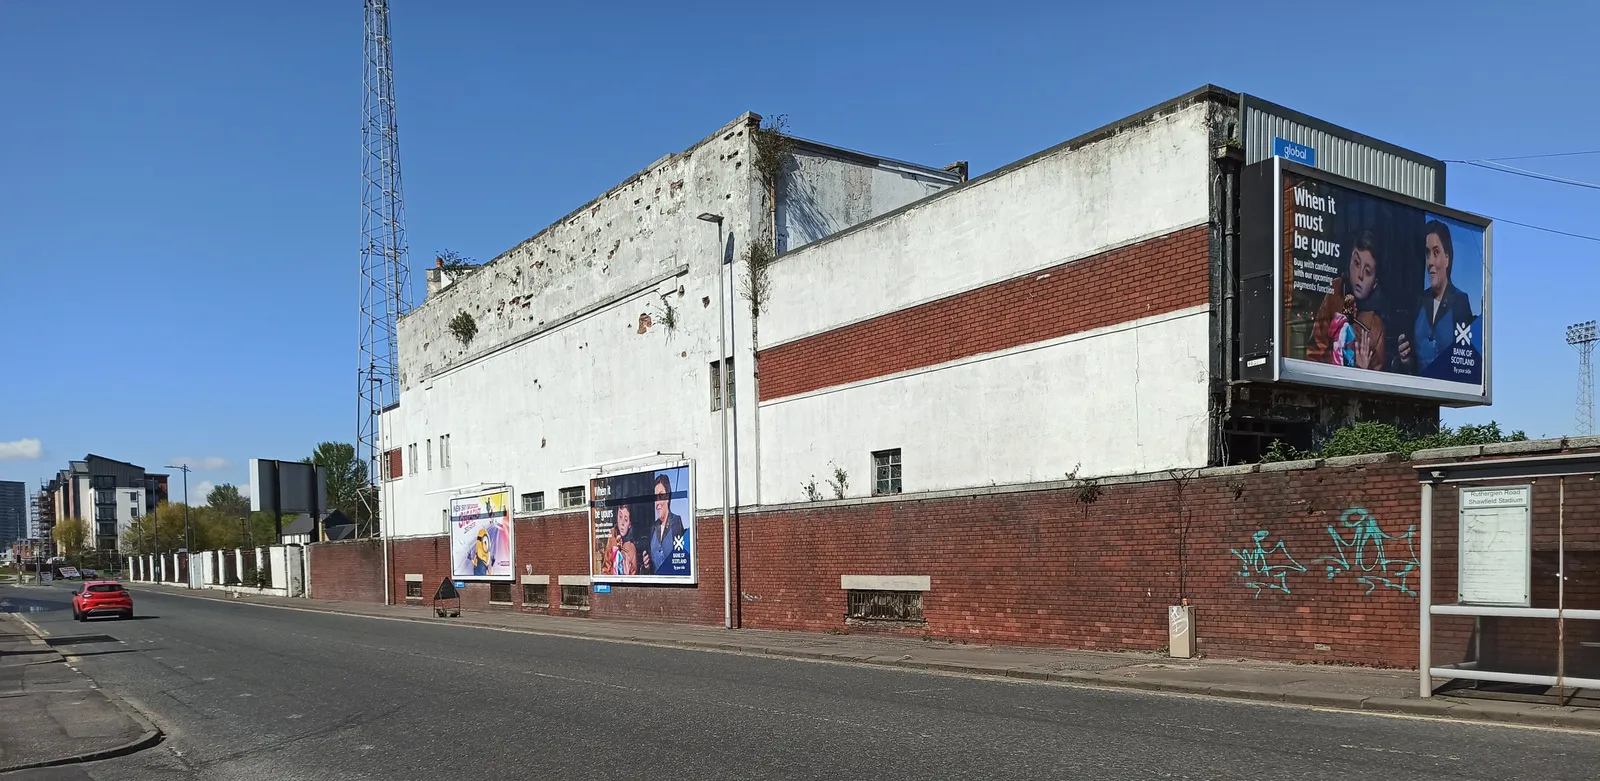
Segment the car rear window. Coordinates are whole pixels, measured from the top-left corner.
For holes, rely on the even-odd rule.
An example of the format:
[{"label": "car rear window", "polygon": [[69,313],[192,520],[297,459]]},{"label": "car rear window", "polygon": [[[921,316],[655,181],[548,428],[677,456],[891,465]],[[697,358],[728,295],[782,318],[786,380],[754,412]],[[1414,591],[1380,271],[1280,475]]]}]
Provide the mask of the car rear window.
[{"label": "car rear window", "polygon": [[101,593],[106,593],[119,592],[123,590],[121,586],[117,584],[96,584],[88,587],[88,592]]}]

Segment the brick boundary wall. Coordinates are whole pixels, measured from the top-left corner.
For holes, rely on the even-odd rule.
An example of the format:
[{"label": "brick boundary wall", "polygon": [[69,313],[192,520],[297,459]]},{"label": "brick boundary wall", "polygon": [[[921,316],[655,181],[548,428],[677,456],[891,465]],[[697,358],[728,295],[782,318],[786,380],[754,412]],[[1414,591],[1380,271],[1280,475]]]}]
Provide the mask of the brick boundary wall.
[{"label": "brick boundary wall", "polygon": [[[1416,666],[1419,616],[1417,529],[1421,491],[1411,464],[1377,457],[1211,470],[1184,482],[1166,474],[1102,480],[1098,499],[1085,503],[1080,487],[1061,485],[978,490],[965,494],[831,502],[744,511],[736,517],[736,621],[747,629],[881,633],[959,642],[1089,649],[1157,651],[1167,646],[1167,608],[1186,596],[1195,608],[1200,653],[1215,656],[1407,668]],[[587,574],[585,514],[568,513],[516,520],[518,571],[550,575],[550,608],[524,607],[520,585],[513,585],[513,605],[489,606],[486,584],[468,584],[463,607],[721,625],[722,610],[720,518],[698,517],[698,586],[614,585],[610,594],[592,594],[589,611],[561,610],[557,576]],[[1564,498],[1568,607],[1600,609],[1600,484],[1569,479]],[[846,621],[841,575],[928,575],[923,624],[895,626]],[[380,550],[374,542],[312,545],[313,597],[381,601]],[[1477,639],[1486,668],[1538,671],[1554,667],[1554,625],[1548,621],[1485,620]],[[1554,607],[1557,486],[1549,479],[1534,484],[1534,607]],[[446,572],[448,540],[434,536],[394,541],[394,592],[403,603],[405,573],[423,573],[425,601]],[[1456,499],[1453,487],[1435,491],[1434,603],[1455,602]],[[1475,638],[1472,618],[1435,617],[1434,657],[1437,664],[1461,661]],[[1600,666],[1600,657],[1577,644],[1600,641],[1600,622],[1568,623],[1568,675]]]},{"label": "brick boundary wall", "polygon": [[383,599],[382,550],[376,542],[363,540],[311,544],[305,547],[310,575],[309,591],[312,598],[331,600],[381,603]]},{"label": "brick boundary wall", "polygon": [[762,350],[759,357],[761,402],[993,352],[1208,303],[1209,227],[1201,225],[1095,255]]}]

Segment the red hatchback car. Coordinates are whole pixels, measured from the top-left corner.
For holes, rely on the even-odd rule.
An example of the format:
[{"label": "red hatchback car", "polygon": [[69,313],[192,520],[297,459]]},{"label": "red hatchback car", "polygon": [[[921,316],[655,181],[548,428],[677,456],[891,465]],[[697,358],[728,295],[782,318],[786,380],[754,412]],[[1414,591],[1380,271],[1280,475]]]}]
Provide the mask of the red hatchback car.
[{"label": "red hatchback car", "polygon": [[116,615],[125,619],[133,618],[133,605],[131,595],[120,583],[113,581],[89,581],[84,584],[82,588],[74,592],[72,599],[72,613],[75,620],[84,621],[91,617],[103,615]]}]

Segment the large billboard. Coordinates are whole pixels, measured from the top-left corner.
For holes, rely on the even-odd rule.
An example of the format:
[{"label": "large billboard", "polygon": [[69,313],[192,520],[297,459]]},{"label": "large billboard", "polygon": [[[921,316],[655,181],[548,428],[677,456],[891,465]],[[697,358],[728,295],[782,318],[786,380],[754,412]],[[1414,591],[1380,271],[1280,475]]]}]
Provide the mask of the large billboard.
[{"label": "large billboard", "polygon": [[514,547],[510,488],[470,497],[455,498],[450,501],[451,575],[455,580],[511,580],[515,574],[513,562]]},{"label": "large billboard", "polygon": [[1488,404],[1490,399],[1490,308],[1492,224],[1488,219],[1385,191],[1277,158],[1250,166],[1243,181],[1242,206],[1245,226],[1240,258],[1243,293],[1240,333],[1244,377],[1401,394],[1460,404]]},{"label": "large billboard", "polygon": [[598,582],[647,583],[695,583],[697,574],[695,563],[691,470],[688,463],[592,478],[590,494],[591,558],[591,579]]}]

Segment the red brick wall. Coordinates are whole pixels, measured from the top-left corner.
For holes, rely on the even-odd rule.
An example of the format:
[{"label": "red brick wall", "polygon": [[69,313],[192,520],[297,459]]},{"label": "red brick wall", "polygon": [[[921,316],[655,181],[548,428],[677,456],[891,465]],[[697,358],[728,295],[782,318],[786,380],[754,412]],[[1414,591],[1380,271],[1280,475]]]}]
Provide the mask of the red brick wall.
[{"label": "red brick wall", "polygon": [[[1369,588],[1335,561],[1340,552],[1328,527],[1351,539],[1340,519],[1374,518],[1384,532],[1402,537],[1417,520],[1415,472],[1400,463],[1362,468],[1245,475],[1192,481],[1185,487],[1182,516],[1174,480],[1104,486],[1097,502],[1083,503],[1075,489],[766,513],[745,517],[743,623],[745,627],[818,631],[846,629],[841,574],[928,574],[933,587],[924,597],[926,627],[898,630],[908,634],[974,642],[1098,649],[1156,650],[1167,646],[1166,608],[1186,595],[1195,606],[1202,652],[1218,655],[1402,666],[1414,664],[1418,600],[1394,587]],[[1251,567],[1257,531],[1267,531],[1260,548],[1267,553]],[[1418,578],[1413,574],[1392,581],[1414,591]],[[1180,559],[1179,541],[1186,521],[1188,543]]]},{"label": "red brick wall", "polygon": [[383,570],[382,549],[376,541],[362,540],[311,544],[306,547],[311,575],[310,592],[312,597],[319,599],[381,603],[383,599]]},{"label": "red brick wall", "polygon": [[[515,520],[514,525],[517,576],[512,586],[512,606],[489,603],[489,584],[469,581],[462,591],[462,608],[480,610],[515,610],[561,615],[670,621],[682,623],[721,624],[723,613],[722,604],[720,526],[697,525],[696,543],[700,586],[614,585],[610,594],[590,594],[590,610],[561,608],[560,575],[589,575],[586,553],[589,539],[587,515],[581,512]],[[406,574],[423,574],[423,598],[419,604],[430,604],[440,582],[449,575],[449,540],[443,536],[404,539],[393,542],[392,586],[397,602],[404,602]],[[549,576],[549,608],[524,606],[521,575],[531,573]],[[382,601],[381,589],[371,601]]]},{"label": "red brick wall", "polygon": [[[1420,544],[1415,538],[1420,499],[1415,470],[1407,463],[1383,463],[1363,466],[1208,477],[1183,484],[1171,479],[1103,485],[1096,501],[1084,502],[1078,488],[747,512],[735,518],[737,621],[746,628],[810,631],[884,632],[965,642],[1098,649],[1160,650],[1167,644],[1166,608],[1186,596],[1195,607],[1200,650],[1206,655],[1410,667],[1416,665]],[[719,518],[704,515],[696,525],[699,586],[614,586],[611,594],[592,594],[590,611],[561,611],[557,575],[588,574],[586,516],[574,513],[516,521],[518,570],[549,575],[552,607],[537,612],[720,625],[723,605]],[[1586,480],[1568,480],[1565,505],[1568,607],[1600,609],[1600,486]],[[847,622],[840,575],[931,575],[931,590],[924,594],[925,626],[886,628]],[[382,600],[380,548],[364,542],[312,545],[313,595],[319,598]],[[1554,623],[1489,619],[1480,624],[1476,639],[1486,668],[1545,671],[1555,665]],[[1534,607],[1553,607],[1558,504],[1555,481],[1544,480],[1534,487]],[[1435,492],[1434,602],[1456,601],[1456,492],[1446,486]],[[426,599],[448,572],[448,540],[441,537],[395,541],[393,589],[403,602],[405,573],[423,573]],[[1473,619],[1435,617],[1434,662],[1444,664],[1465,660],[1475,644]],[[1600,622],[1570,622],[1566,642],[1570,675],[1600,667],[1600,654],[1576,643],[1600,640]],[[462,597],[467,609],[489,609],[487,584],[470,584]],[[521,610],[520,582],[511,596]]]},{"label": "red brick wall", "polygon": [[1207,303],[1209,256],[1208,227],[1198,226],[1021,277],[913,307],[761,351],[760,358],[760,400],[773,399],[1023,345]]}]

